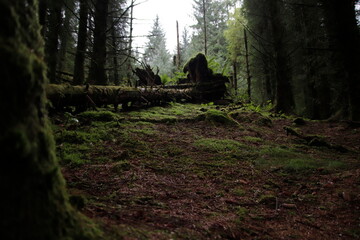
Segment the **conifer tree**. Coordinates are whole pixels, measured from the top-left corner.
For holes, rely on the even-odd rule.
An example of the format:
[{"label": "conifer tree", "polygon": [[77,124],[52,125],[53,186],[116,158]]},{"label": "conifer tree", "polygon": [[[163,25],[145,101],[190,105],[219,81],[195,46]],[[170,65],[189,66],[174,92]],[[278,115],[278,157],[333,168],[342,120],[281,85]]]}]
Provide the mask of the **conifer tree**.
[{"label": "conifer tree", "polygon": [[107,48],[107,34],[108,26],[109,0],[96,0],[94,7],[95,14],[94,19],[95,28],[94,29],[94,40],[92,48],[92,52],[91,63],[89,71],[88,81],[97,85],[107,85],[108,81],[106,72]]},{"label": "conifer tree", "polygon": [[75,57],[74,68],[74,75],[73,84],[76,85],[80,85],[84,83],[85,81],[85,57],[87,42],[87,32],[89,12],[88,0],[80,0],[79,3],[80,3],[79,16],[79,24],[77,36],[77,44]]},{"label": "conifer tree", "polygon": [[159,18],[157,15],[151,30],[148,35],[148,41],[146,44],[145,51],[143,57],[143,61],[148,64],[153,68],[159,68],[160,74],[164,74],[171,75],[172,69],[171,56],[166,47],[166,41],[165,34],[160,24]]}]

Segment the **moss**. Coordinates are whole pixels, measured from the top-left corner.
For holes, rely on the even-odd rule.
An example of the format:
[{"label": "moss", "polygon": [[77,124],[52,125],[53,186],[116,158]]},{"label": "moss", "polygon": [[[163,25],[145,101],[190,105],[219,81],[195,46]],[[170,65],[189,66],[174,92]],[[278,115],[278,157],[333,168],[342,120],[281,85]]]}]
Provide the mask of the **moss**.
[{"label": "moss", "polygon": [[263,142],[263,139],[256,137],[249,136],[245,136],[243,139],[246,141],[256,143]]},{"label": "moss", "polygon": [[118,162],[112,166],[112,171],[115,173],[120,174],[124,171],[129,171],[131,168],[131,164],[127,161],[121,161],[119,162]]},{"label": "moss", "polygon": [[84,196],[78,195],[73,195],[69,197],[69,201],[72,206],[77,209],[80,210],[84,208],[86,204],[86,198]]},{"label": "moss", "polygon": [[199,115],[197,119],[200,120],[204,120],[211,123],[225,125],[231,126],[235,126],[239,124],[234,120],[227,114],[224,112],[218,110],[212,109],[211,109],[206,112],[206,113]]},{"label": "moss", "polygon": [[64,153],[60,158],[61,162],[68,165],[75,166],[80,166],[85,164],[89,162],[88,161],[84,159],[82,154],[80,153]]},{"label": "moss", "polygon": [[246,191],[241,188],[236,188],[232,191],[234,195],[235,193],[235,195],[240,197],[245,196],[246,192]]},{"label": "moss", "polygon": [[270,194],[268,195],[261,195],[258,200],[258,203],[268,205],[274,205],[275,207],[276,201],[277,201],[275,196]]},{"label": "moss", "polygon": [[205,139],[200,139],[196,141],[195,141],[194,145],[199,148],[205,150],[221,153],[226,152],[234,152],[239,151],[242,149],[246,148],[243,144],[237,141],[227,139],[203,138]]},{"label": "moss", "polygon": [[262,116],[256,120],[255,123],[257,125],[263,127],[271,127],[273,126],[272,121],[271,119],[267,117]]},{"label": "moss", "polygon": [[115,121],[119,119],[118,115],[112,112],[108,111],[88,111],[78,114],[78,117],[84,118],[89,120],[98,121],[102,121],[106,122]]},{"label": "moss", "polygon": [[248,214],[248,210],[246,208],[242,207],[237,207],[236,209],[236,213],[238,216],[240,221],[243,221],[244,219]]},{"label": "moss", "polygon": [[65,183],[56,160],[54,141],[46,118],[44,85],[47,81],[45,77],[46,68],[43,62],[42,43],[37,13],[37,1],[0,1],[1,16],[0,27],[0,69],[2,73],[2,87],[0,91],[1,112],[6,112],[6,118],[0,119],[0,128],[1,132],[0,141],[3,150],[3,154],[9,158],[0,170],[2,195],[0,202],[0,210],[2,217],[0,221],[1,237],[5,239],[100,239],[101,235],[91,223],[84,217],[76,212],[69,203],[65,188]]},{"label": "moss", "polygon": [[339,161],[326,159],[316,158],[309,155],[305,153],[300,152],[296,150],[285,147],[270,147],[268,146],[261,149],[259,153],[259,157],[254,161],[257,163],[265,167],[281,168],[287,171],[300,171],[313,170],[319,168],[324,168],[330,170],[344,167],[346,165]]}]

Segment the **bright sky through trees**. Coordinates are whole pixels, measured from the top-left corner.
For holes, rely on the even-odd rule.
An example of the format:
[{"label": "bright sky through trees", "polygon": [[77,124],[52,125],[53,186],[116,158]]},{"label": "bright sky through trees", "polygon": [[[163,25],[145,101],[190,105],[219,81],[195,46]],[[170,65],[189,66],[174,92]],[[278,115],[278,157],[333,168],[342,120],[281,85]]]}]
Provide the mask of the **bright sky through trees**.
[{"label": "bright sky through trees", "polygon": [[146,35],[150,32],[154,20],[157,14],[159,17],[161,26],[166,34],[167,44],[167,48],[172,53],[176,47],[176,19],[179,23],[180,37],[185,26],[189,27],[194,22],[192,15],[193,7],[192,9],[193,0],[137,0],[136,2],[138,5],[134,9],[134,36],[145,36],[143,37],[138,37],[134,38],[134,43],[135,47],[140,47],[139,51],[143,52],[144,43],[147,41]]}]

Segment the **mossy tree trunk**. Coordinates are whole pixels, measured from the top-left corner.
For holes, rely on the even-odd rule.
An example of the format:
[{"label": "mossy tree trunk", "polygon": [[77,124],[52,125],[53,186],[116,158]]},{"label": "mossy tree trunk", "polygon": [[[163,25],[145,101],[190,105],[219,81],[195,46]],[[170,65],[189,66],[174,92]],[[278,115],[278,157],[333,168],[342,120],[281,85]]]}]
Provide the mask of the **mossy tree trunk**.
[{"label": "mossy tree trunk", "polygon": [[80,215],[75,212],[69,204],[67,195],[65,191],[65,183],[56,160],[54,142],[49,126],[45,109],[45,101],[44,84],[46,80],[45,67],[43,61],[43,44],[40,33],[40,27],[37,16],[37,0],[0,0],[0,68],[2,75],[1,79],[2,85],[0,89],[0,110],[2,114],[0,121],[0,142],[2,158],[0,173],[0,190],[1,194],[0,203],[0,239],[89,239],[92,233],[85,233],[85,220],[80,220]]}]

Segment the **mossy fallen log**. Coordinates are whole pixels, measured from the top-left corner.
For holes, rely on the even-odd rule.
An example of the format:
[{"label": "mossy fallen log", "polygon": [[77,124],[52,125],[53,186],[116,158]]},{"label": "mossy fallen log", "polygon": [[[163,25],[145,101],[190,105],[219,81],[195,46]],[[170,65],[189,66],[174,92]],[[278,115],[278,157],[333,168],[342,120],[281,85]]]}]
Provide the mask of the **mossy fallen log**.
[{"label": "mossy fallen log", "polygon": [[46,95],[51,104],[54,109],[61,109],[65,107],[73,106],[77,108],[78,110],[92,108],[113,104],[116,111],[120,103],[124,108],[128,108],[128,103],[134,103],[135,102],[147,104],[153,104],[178,100],[183,99],[189,100],[196,97],[196,91],[192,88],[170,88],[152,87],[134,88],[114,86],[78,86],[66,85],[48,84],[46,87]]}]

